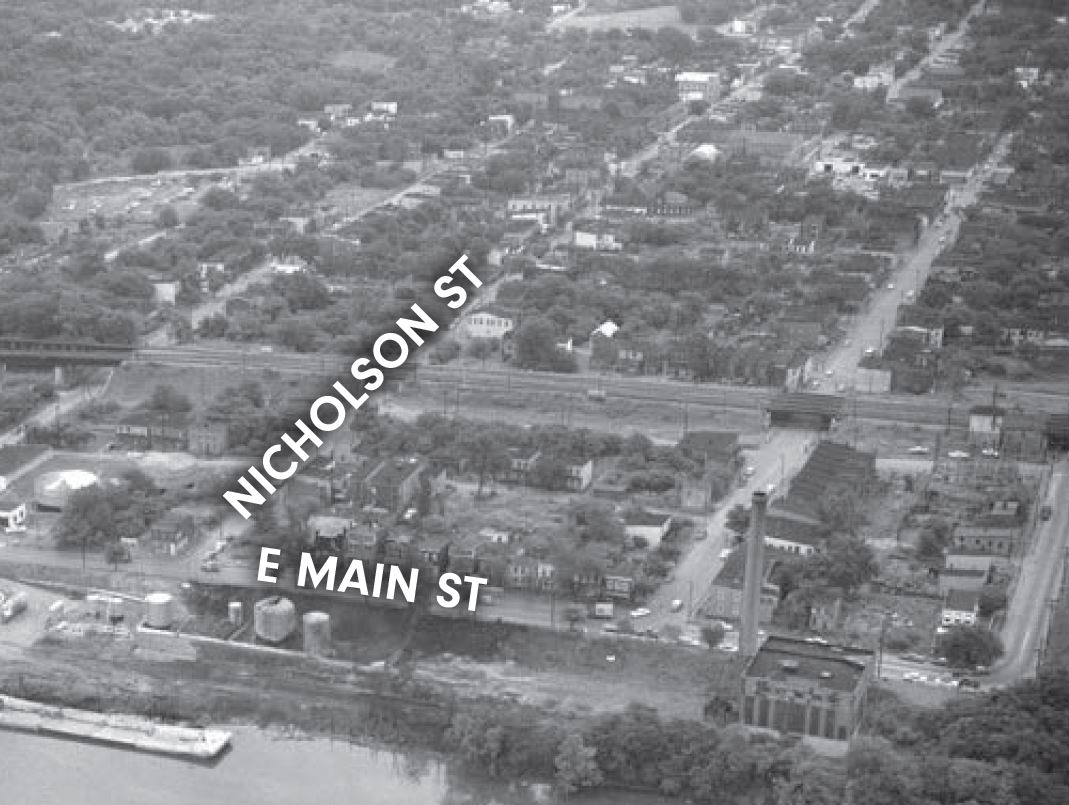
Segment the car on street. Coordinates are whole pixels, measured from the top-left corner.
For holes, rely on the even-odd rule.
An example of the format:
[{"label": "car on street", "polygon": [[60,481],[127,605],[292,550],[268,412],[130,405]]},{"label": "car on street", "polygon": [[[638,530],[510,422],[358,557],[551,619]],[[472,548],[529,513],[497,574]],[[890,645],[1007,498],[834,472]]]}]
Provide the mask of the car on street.
[{"label": "car on street", "polygon": [[887,290],[893,290],[896,288],[895,287],[894,283],[890,282],[886,285]]},{"label": "car on street", "polygon": [[980,685],[977,680],[968,677],[964,677],[957,680],[957,686],[961,689],[968,688],[979,689]]},{"label": "car on street", "polygon": [[980,453],[985,457],[994,458],[998,458],[1000,454],[998,450],[993,448],[983,448]]},{"label": "car on street", "polygon": [[826,377],[831,377],[835,374],[834,370],[829,368],[830,369],[826,369],[824,373]]},{"label": "car on street", "polygon": [[637,619],[649,616],[652,612],[646,608],[637,608],[632,610],[630,614],[631,618]]},{"label": "car on street", "polygon": [[952,459],[964,459],[969,458],[969,453],[965,451],[957,450],[952,450],[947,453],[947,456]]},{"label": "car on street", "polygon": [[908,453],[915,455],[927,455],[929,452],[929,448],[925,446],[921,445],[916,445],[909,448]]},{"label": "car on street", "polygon": [[908,682],[913,682],[920,681],[924,678],[919,672],[913,671],[905,671],[902,676],[903,681]]},{"label": "car on street", "polygon": [[756,468],[753,466],[747,466],[742,473],[745,478],[750,478],[754,476],[756,472]]},{"label": "car on street", "polygon": [[776,489],[776,485],[773,483],[769,483],[766,487],[766,493],[771,496],[775,493]]},{"label": "car on street", "polygon": [[719,558],[721,561],[726,560],[730,556],[734,549],[729,548],[725,548],[719,553]]},{"label": "car on street", "polygon": [[671,603],[670,608],[671,612],[680,612],[683,608],[683,601],[680,599],[674,599]]},{"label": "car on street", "polygon": [[909,662],[915,662],[920,663],[925,662],[926,658],[922,655],[915,653],[907,653],[902,655],[902,659]]},{"label": "car on street", "polygon": [[864,355],[868,357],[874,356],[877,351],[875,347],[869,347],[864,350]]},{"label": "car on street", "polygon": [[220,572],[220,566],[218,561],[214,559],[208,559],[201,563],[201,570],[204,572]]}]

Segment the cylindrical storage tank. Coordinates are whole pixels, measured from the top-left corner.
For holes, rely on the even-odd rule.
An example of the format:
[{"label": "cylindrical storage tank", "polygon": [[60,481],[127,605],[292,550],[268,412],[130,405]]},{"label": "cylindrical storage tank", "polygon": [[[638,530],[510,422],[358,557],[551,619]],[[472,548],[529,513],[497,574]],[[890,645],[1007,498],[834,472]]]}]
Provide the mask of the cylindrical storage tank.
[{"label": "cylindrical storage tank", "polygon": [[296,610],[293,602],[277,595],[257,602],[254,608],[254,625],[256,636],[263,641],[270,643],[279,643],[285,640],[293,634],[296,628]]},{"label": "cylindrical storage tank", "polygon": [[158,629],[167,629],[172,626],[174,619],[174,604],[172,596],[168,593],[159,592],[149,594],[145,599],[146,610],[145,623],[148,627]]},{"label": "cylindrical storage tank", "polygon": [[303,648],[306,653],[317,656],[326,656],[330,654],[331,648],[331,630],[330,617],[327,613],[318,611],[307,612],[303,617]]},{"label": "cylindrical storage tank", "polygon": [[243,621],[243,606],[241,601],[233,601],[228,603],[228,619],[231,624],[236,625],[240,625]]}]

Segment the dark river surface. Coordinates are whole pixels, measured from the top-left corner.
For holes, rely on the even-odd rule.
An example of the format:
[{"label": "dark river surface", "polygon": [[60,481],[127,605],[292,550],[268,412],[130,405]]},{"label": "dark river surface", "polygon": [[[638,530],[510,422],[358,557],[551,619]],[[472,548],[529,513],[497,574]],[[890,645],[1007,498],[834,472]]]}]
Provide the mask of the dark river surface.
[{"label": "dark river surface", "polygon": [[[554,801],[545,788],[494,783],[455,772],[431,755],[380,751],[327,739],[295,739],[250,728],[234,730],[233,748],[216,766],[206,766],[123,750],[0,730],[0,803],[7,805],[264,805],[314,805],[324,803],[363,805],[532,805]],[[568,800],[579,805],[664,805],[670,801],[649,796],[609,791]]]}]

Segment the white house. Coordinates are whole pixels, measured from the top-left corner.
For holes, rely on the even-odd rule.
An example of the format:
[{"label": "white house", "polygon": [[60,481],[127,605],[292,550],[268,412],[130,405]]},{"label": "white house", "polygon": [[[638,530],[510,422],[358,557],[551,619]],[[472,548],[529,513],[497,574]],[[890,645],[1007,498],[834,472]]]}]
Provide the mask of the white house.
[{"label": "white house", "polygon": [[674,76],[679,100],[685,103],[696,101],[713,102],[719,97],[721,84],[719,74],[704,72],[682,72]]},{"label": "white house", "polygon": [[488,309],[474,311],[467,315],[464,322],[464,331],[470,338],[500,338],[515,328],[515,321],[512,316],[501,313],[496,313]]},{"label": "white house", "polygon": [[592,336],[599,335],[606,338],[612,338],[619,329],[619,325],[609,319],[593,330],[591,334]]},{"label": "white house", "polygon": [[396,116],[398,113],[398,103],[394,101],[373,101],[371,104],[371,112],[378,115]]},{"label": "white house", "polygon": [[11,495],[0,494],[0,529],[7,531],[23,530],[28,514],[27,504],[19,498]]},{"label": "white house", "polygon": [[942,627],[963,626],[972,626],[976,624],[979,610],[979,592],[952,588],[948,592],[942,608],[941,623]]},{"label": "white house", "polygon": [[671,514],[651,512],[643,510],[629,512],[624,516],[625,533],[633,541],[639,538],[643,539],[649,548],[657,548],[671,527],[672,519]]}]

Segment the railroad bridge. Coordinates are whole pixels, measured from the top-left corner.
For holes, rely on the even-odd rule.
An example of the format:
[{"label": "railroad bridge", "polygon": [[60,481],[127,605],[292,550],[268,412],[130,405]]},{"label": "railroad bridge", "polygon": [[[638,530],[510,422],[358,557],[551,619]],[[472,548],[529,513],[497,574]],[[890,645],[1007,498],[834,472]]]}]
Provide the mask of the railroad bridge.
[{"label": "railroad bridge", "polygon": [[64,368],[80,365],[97,366],[115,366],[132,357],[136,349],[134,345],[55,340],[41,340],[16,337],[2,337],[0,341],[0,368],[13,367],[51,368],[55,371],[57,384],[61,384]]}]

